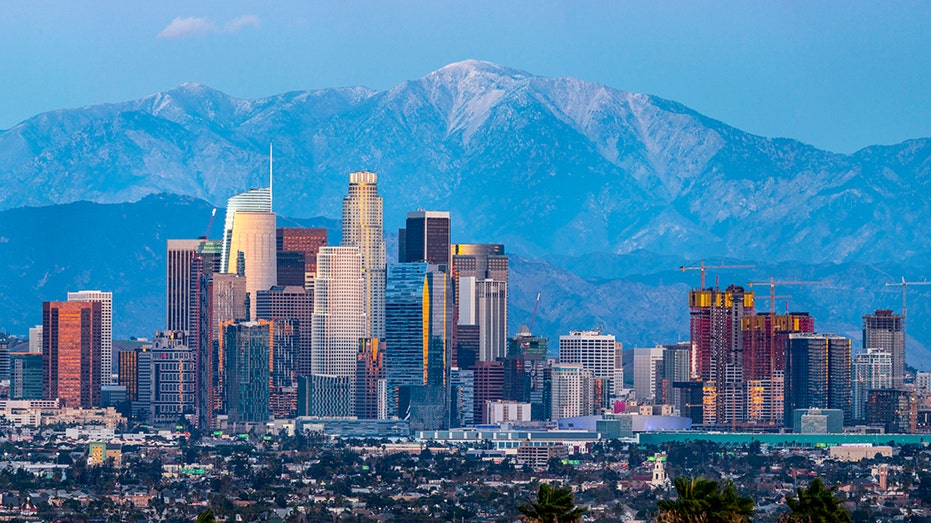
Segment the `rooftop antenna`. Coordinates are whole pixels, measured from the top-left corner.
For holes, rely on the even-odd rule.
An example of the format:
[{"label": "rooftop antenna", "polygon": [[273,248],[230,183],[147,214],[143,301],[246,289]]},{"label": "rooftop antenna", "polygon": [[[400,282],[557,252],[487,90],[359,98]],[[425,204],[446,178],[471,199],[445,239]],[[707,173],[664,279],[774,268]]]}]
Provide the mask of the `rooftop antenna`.
[{"label": "rooftop antenna", "polygon": [[270,206],[271,208],[273,191],[272,192],[273,184],[273,149],[271,141],[269,147],[269,192]]}]

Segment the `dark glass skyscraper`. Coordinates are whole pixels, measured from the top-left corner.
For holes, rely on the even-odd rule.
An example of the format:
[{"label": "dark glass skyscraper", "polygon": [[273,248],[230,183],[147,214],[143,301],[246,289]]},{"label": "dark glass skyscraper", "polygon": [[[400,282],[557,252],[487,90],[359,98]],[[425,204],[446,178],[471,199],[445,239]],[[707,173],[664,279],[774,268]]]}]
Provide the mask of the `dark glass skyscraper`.
[{"label": "dark glass skyscraper", "polygon": [[786,369],[785,404],[785,426],[793,425],[793,411],[797,409],[816,408],[839,409],[844,411],[845,423],[852,419],[851,362],[851,343],[848,338],[830,335],[805,333],[789,334]]},{"label": "dark glass skyscraper", "polygon": [[399,242],[399,262],[426,262],[440,266],[445,272],[450,264],[450,217],[449,212],[419,210],[407,213],[406,228],[399,231],[399,238],[403,238],[403,242]]},{"label": "dark glass skyscraper", "polygon": [[447,274],[437,266],[425,263],[401,263],[389,266],[386,287],[386,346],[385,364],[387,371],[389,406],[389,413],[404,416],[409,406],[410,388],[420,386],[445,387],[449,338],[450,299]]},{"label": "dark glass skyscraper", "polygon": [[231,423],[256,422],[266,422],[271,415],[270,404],[270,374],[271,322],[260,320],[256,322],[240,322],[229,324],[224,328],[223,343],[224,365],[224,394],[227,414]]}]

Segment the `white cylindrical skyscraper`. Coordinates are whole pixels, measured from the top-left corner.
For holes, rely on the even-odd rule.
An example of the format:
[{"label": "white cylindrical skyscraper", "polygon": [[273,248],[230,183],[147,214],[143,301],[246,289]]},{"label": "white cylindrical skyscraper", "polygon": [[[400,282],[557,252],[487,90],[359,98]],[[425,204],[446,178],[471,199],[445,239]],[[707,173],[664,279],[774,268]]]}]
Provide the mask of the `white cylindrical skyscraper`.
[{"label": "white cylindrical skyscraper", "polygon": [[230,236],[230,256],[226,272],[236,274],[239,255],[241,251],[245,264],[246,290],[250,296],[250,319],[256,319],[256,292],[262,290],[267,290],[277,284],[276,231],[276,214],[268,212],[237,211],[233,218],[232,234]]}]

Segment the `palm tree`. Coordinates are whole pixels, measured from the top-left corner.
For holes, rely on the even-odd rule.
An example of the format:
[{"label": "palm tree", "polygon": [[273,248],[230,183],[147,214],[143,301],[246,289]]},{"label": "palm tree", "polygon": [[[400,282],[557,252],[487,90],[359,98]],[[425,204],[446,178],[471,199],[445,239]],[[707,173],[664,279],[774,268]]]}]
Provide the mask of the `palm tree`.
[{"label": "palm tree", "polygon": [[211,509],[207,508],[206,510],[199,514],[196,520],[196,523],[215,523],[216,519]]},{"label": "palm tree", "polygon": [[826,488],[820,478],[816,477],[807,488],[801,487],[797,489],[798,499],[790,496],[785,500],[790,510],[780,515],[780,521],[787,523],[852,523],[850,512],[842,506],[843,501],[835,495],[835,488]]},{"label": "palm tree", "polygon": [[733,522],[748,523],[755,509],[754,502],[751,498],[739,496],[733,483],[729,481],[722,484],[716,481],[700,477],[692,478],[682,476],[675,478],[674,485],[678,495],[676,500],[661,500],[656,503],[659,510],[658,521],[665,523],[716,523]]},{"label": "palm tree", "polygon": [[546,483],[541,483],[538,492],[536,502],[530,501],[518,507],[519,511],[525,516],[525,521],[535,523],[576,523],[581,521],[582,515],[587,511],[587,507],[580,507],[576,506],[573,492],[568,488],[554,487]]}]

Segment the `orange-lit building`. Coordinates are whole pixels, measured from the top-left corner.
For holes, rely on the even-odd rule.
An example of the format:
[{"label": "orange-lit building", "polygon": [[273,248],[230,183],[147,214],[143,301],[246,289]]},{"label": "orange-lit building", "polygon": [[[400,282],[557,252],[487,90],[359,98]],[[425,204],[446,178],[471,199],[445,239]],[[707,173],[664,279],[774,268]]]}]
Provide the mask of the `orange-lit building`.
[{"label": "orange-lit building", "polygon": [[43,302],[43,395],[45,399],[59,399],[63,407],[82,408],[92,408],[100,405],[101,395],[101,331],[102,311],[100,302]]}]

